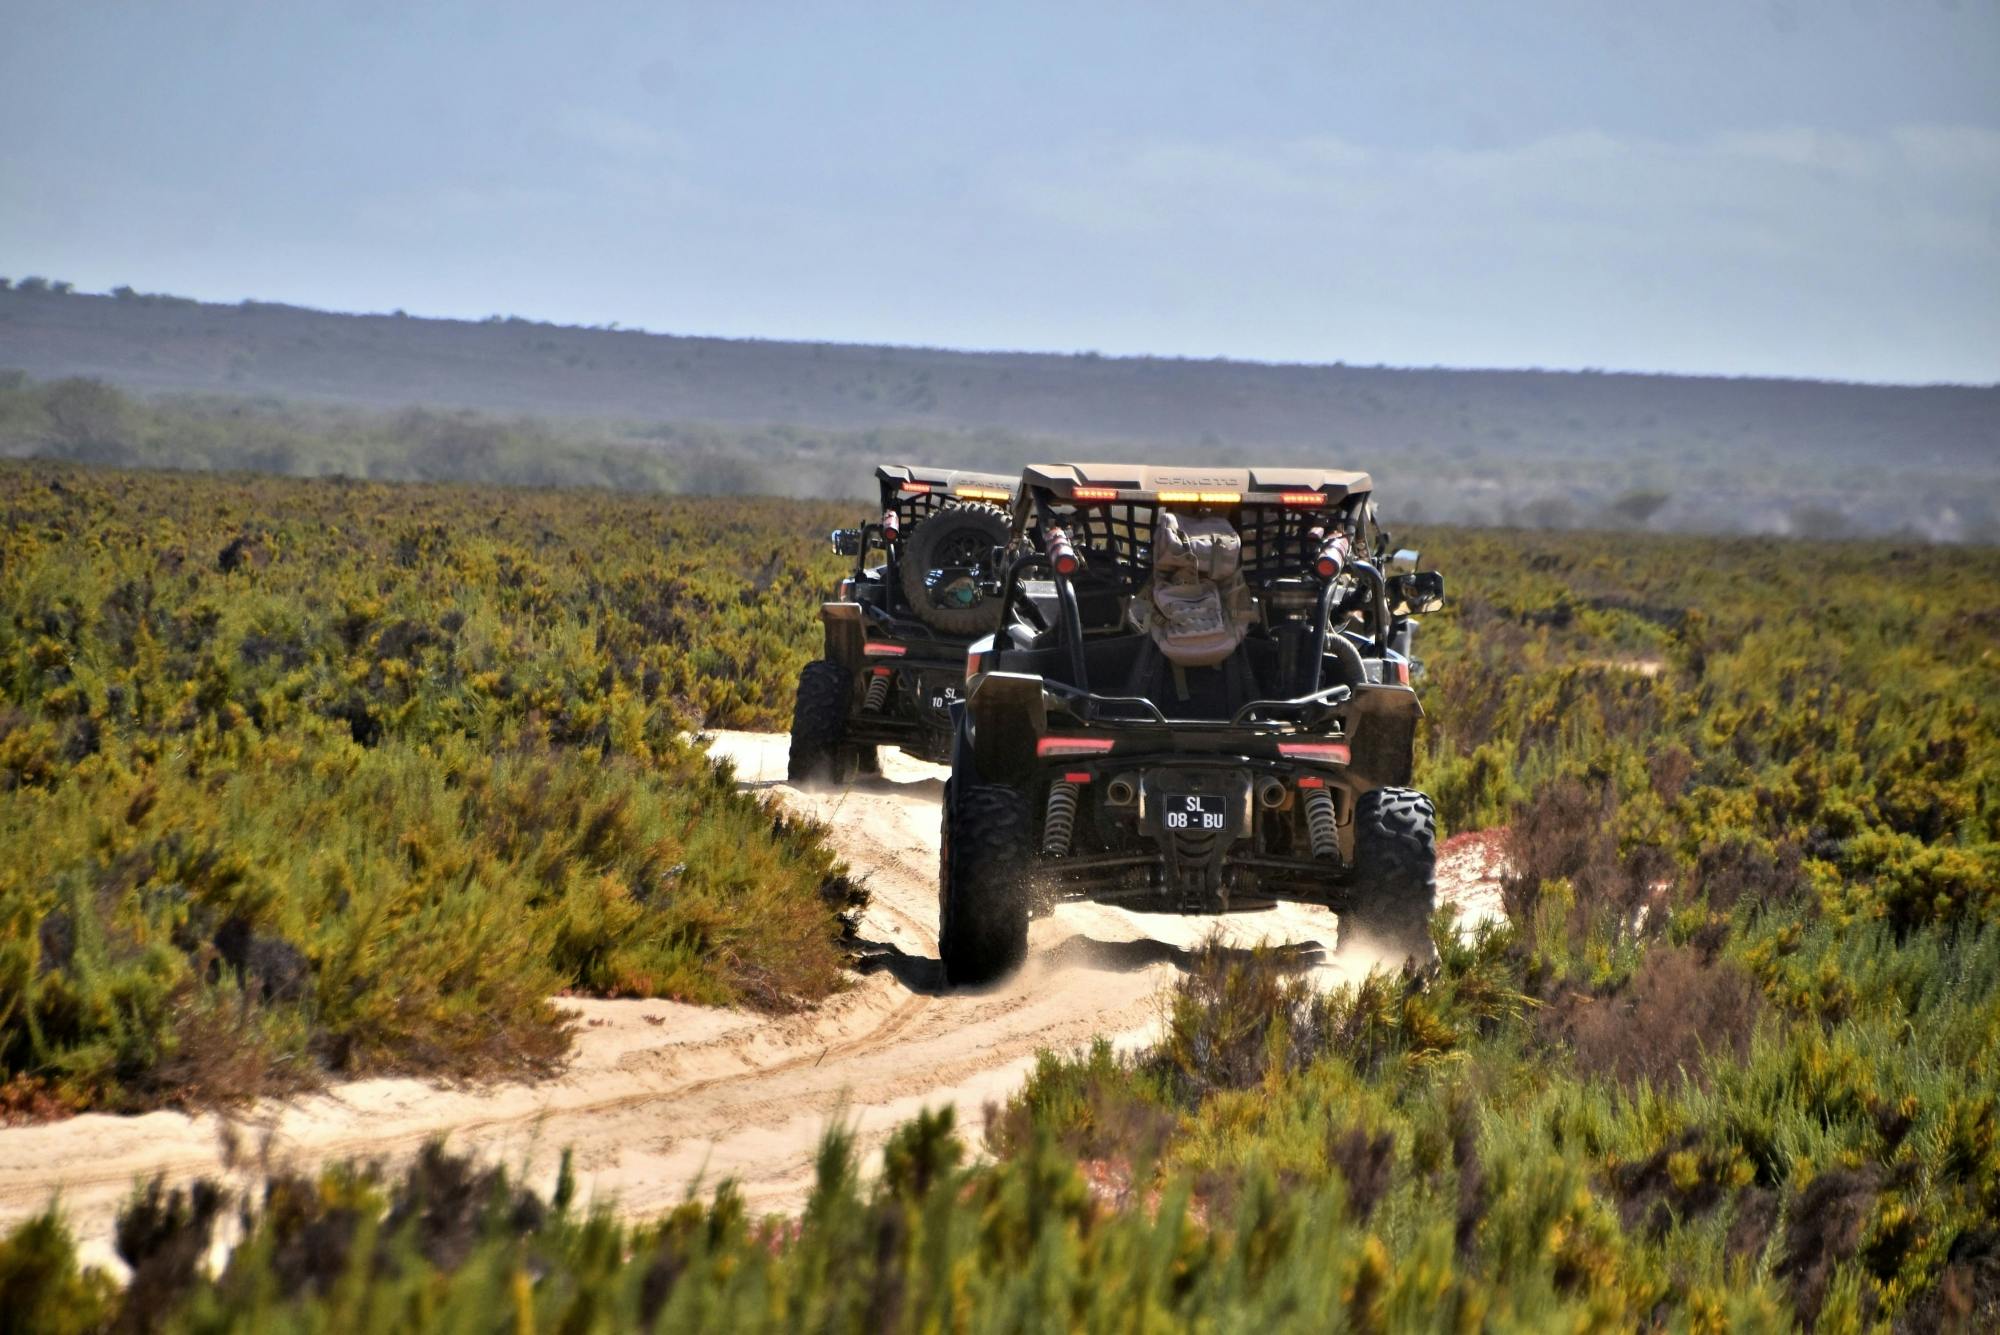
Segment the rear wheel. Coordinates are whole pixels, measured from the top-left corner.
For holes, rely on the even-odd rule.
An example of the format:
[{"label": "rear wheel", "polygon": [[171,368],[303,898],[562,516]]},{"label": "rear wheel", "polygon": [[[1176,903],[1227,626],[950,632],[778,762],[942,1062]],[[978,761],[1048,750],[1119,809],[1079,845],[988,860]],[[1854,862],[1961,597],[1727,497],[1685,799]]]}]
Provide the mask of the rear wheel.
[{"label": "rear wheel", "polygon": [[1434,805],[1427,795],[1411,789],[1387,788],[1365,793],[1357,803],[1355,815],[1355,899],[1340,919],[1340,949],[1377,951],[1394,963],[1410,962],[1420,969],[1429,967],[1437,958],[1428,927],[1436,906]]},{"label": "rear wheel", "polygon": [[946,787],[941,844],[939,949],[946,979],[954,987],[992,982],[1017,968],[1025,957],[1029,914],[1030,818],[1026,798],[1011,788],[986,785],[960,786],[953,782]]},{"label": "rear wheel", "polygon": [[851,783],[858,763],[857,749],[845,743],[845,729],[851,694],[851,675],[840,664],[821,659],[806,665],[801,674],[795,701],[788,762],[788,780],[793,783]]}]

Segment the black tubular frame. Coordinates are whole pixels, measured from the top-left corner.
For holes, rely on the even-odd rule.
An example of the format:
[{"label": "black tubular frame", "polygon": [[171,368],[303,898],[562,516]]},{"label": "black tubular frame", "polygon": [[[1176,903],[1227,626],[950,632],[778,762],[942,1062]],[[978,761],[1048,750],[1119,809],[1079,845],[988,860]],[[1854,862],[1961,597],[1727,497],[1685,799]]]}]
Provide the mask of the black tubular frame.
[{"label": "black tubular frame", "polygon": [[[1013,642],[1006,617],[1021,595],[1020,584],[1025,571],[1045,570],[1055,586],[1059,610],[1059,629],[1067,651],[1073,687],[1054,687],[1086,724],[1100,720],[1190,729],[1256,726],[1258,714],[1291,713],[1295,726],[1316,710],[1332,708],[1351,697],[1347,686],[1321,687],[1324,661],[1336,611],[1337,581],[1323,581],[1317,603],[1308,693],[1291,700],[1264,699],[1247,702],[1228,720],[1171,719],[1153,702],[1141,697],[1096,695],[1090,688],[1080,607],[1072,577],[1058,572],[1047,553],[1029,550],[1010,561],[1001,583],[1002,626],[999,633]],[[1062,528],[1088,565],[1092,553],[1108,556],[1121,572],[1118,580],[1102,580],[1131,597],[1150,575],[1139,573],[1141,552],[1150,553],[1151,527],[1140,542],[1140,514],[1155,525],[1163,507],[1149,502],[1053,505],[1050,498],[1037,493],[1034,506],[1041,531]],[[1261,545],[1246,570],[1246,580],[1260,586],[1310,570],[1318,549],[1314,530],[1329,527],[1329,517],[1320,511],[1267,506],[1242,506],[1238,512],[1261,515],[1259,522],[1237,529],[1278,550],[1275,555]],[[1372,616],[1376,652],[1386,652],[1393,627],[1383,574],[1371,561],[1356,559],[1343,568],[1363,586]],[[1330,526],[1351,531],[1360,519],[1356,511],[1334,518]],[[1114,711],[1143,710],[1141,718]]]}]

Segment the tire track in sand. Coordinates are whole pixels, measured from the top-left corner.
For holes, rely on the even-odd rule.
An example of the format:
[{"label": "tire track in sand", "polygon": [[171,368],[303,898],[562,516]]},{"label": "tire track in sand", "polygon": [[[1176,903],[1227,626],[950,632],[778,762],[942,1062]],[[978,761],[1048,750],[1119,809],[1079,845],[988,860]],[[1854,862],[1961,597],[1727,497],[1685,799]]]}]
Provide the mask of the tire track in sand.
[{"label": "tire track in sand", "polygon": [[726,1176],[736,1179],[753,1210],[794,1210],[805,1198],[821,1133],[844,1120],[871,1152],[892,1127],[926,1105],[955,1104],[961,1124],[976,1136],[984,1103],[1006,1098],[1042,1048],[1071,1049],[1101,1034],[1127,1045],[1145,1040],[1157,1024],[1159,994],[1187,950],[1216,928],[1232,943],[1294,942],[1327,984],[1344,977],[1330,961],[1336,922],[1327,910],[1296,904],[1221,918],[1134,914],[1111,906],[1071,903],[1032,923],[1030,960],[1017,975],[989,991],[943,993],[935,960],[937,837],[943,769],[883,751],[883,772],[840,791],[803,793],[782,783],[787,740],[782,735],[719,733],[712,749],[735,764],[740,781],[828,824],[831,841],[872,894],[860,926],[864,971],[852,988],[807,1014],[771,1017],[652,1001],[565,1000],[579,1022],[575,1052],[562,1076],[538,1083],[455,1089],[402,1078],[352,1082],[295,1101],[266,1103],[233,1120],[160,1111],[133,1118],[91,1114],[57,1123],[0,1130],[0,1227],[43,1209],[57,1193],[91,1260],[107,1262],[114,1213],[136,1179],[158,1173],[179,1182],[201,1174],[248,1182],[257,1165],[228,1166],[224,1137],[253,1150],[242,1158],[306,1167],[342,1157],[402,1159],[439,1134],[457,1148],[506,1159],[546,1186],[563,1147],[572,1148],[582,1188],[630,1215],[654,1214]]}]

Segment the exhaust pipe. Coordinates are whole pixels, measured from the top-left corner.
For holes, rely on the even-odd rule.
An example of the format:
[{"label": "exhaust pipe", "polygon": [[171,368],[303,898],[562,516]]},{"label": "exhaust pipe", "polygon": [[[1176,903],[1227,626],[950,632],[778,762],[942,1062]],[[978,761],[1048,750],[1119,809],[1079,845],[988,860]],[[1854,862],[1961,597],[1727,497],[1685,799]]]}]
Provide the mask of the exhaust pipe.
[{"label": "exhaust pipe", "polygon": [[1113,779],[1107,786],[1105,792],[1105,801],[1111,806],[1129,806],[1136,800],[1137,793],[1131,781],[1123,776]]},{"label": "exhaust pipe", "polygon": [[1287,790],[1282,781],[1274,777],[1266,776],[1259,781],[1257,793],[1259,804],[1266,809],[1275,809],[1283,806],[1287,799]]}]

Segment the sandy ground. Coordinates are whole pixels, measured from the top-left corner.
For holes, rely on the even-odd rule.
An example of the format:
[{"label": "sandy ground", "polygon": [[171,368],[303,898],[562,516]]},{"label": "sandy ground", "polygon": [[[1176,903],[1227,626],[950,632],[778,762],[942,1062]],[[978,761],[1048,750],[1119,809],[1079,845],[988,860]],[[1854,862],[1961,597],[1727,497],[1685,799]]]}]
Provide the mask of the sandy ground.
[{"label": "sandy ground", "polygon": [[[1103,905],[1065,904],[1032,925],[1029,963],[1002,986],[979,992],[943,992],[935,959],[937,842],[943,768],[883,751],[883,772],[838,791],[803,793],[784,784],[784,735],[719,733],[713,745],[745,783],[830,822],[836,846],[871,890],[860,970],[851,989],[807,1014],[776,1018],[655,1001],[568,1001],[579,1020],[575,1053],[562,1076],[538,1083],[450,1089],[407,1078],[354,1081],[302,1099],[264,1104],[231,1119],[160,1112],[130,1118],[92,1114],[57,1123],[0,1130],[0,1228],[59,1200],[92,1262],[112,1263],[109,1237],[116,1209],[138,1179],[159,1173],[176,1182],[204,1174],[242,1183],[267,1163],[305,1167],[342,1157],[400,1159],[441,1134],[453,1147],[503,1159],[546,1186],[564,1147],[571,1147],[585,1192],[630,1216],[656,1214],[725,1177],[736,1179],[755,1212],[797,1209],[810,1187],[814,1149],[829,1124],[847,1122],[872,1152],[889,1130],[921,1108],[951,1103],[976,1137],[986,1103],[1004,1100],[1042,1049],[1074,1049],[1100,1034],[1133,1045],[1155,1032],[1163,989],[1188,951],[1214,929],[1232,944],[1289,943],[1325,986],[1346,980],[1357,965],[1333,958],[1336,918],[1323,908],[1293,904],[1220,918],[1141,914]],[[1497,912],[1497,859],[1478,840],[1449,842],[1440,855],[1440,890],[1471,918]]]}]

